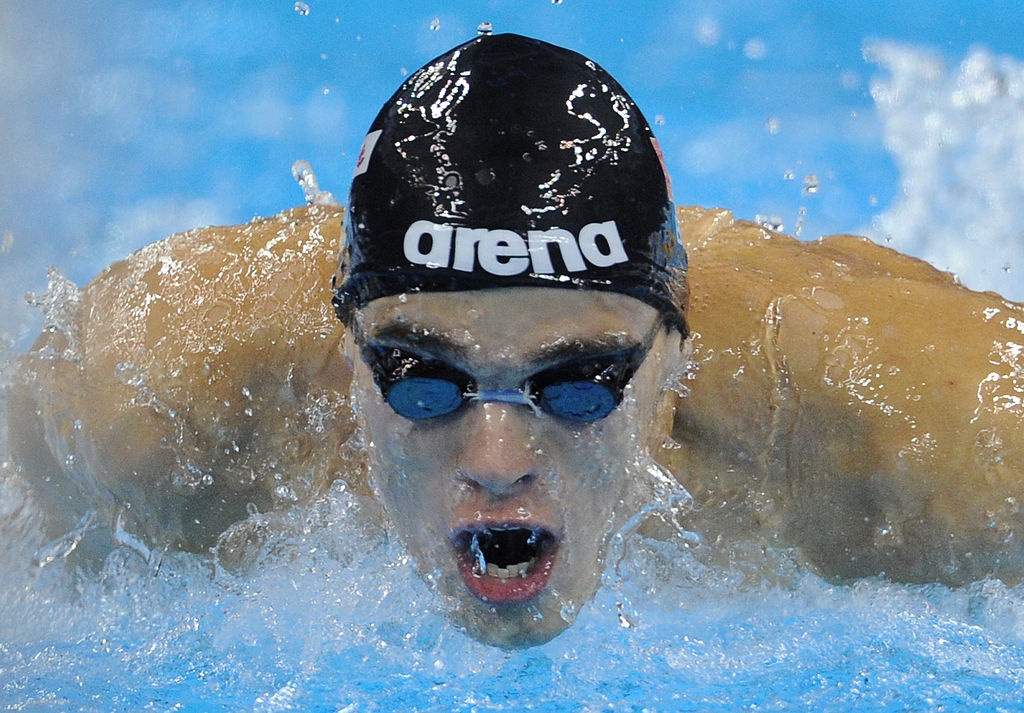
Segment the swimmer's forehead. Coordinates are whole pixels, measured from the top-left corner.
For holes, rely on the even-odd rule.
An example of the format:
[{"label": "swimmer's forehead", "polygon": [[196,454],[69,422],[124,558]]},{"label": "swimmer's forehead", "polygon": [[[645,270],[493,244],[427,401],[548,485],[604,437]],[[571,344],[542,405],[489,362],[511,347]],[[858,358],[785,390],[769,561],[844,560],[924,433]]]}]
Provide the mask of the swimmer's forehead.
[{"label": "swimmer's forehead", "polygon": [[357,313],[356,324],[361,338],[379,342],[419,346],[433,353],[443,352],[470,362],[484,354],[489,361],[500,360],[514,363],[545,360],[581,352],[608,351],[636,346],[647,338],[659,318],[657,311],[641,301],[622,294],[549,288],[518,287],[476,291],[423,293],[378,298]]}]

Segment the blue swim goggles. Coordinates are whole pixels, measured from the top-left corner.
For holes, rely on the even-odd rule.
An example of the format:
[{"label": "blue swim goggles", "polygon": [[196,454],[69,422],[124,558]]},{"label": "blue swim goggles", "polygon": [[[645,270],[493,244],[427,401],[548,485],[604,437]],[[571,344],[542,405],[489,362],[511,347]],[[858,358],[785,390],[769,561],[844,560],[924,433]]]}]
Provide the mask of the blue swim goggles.
[{"label": "blue swim goggles", "polygon": [[471,401],[486,401],[522,404],[565,420],[584,423],[602,419],[621,403],[625,387],[638,369],[650,347],[650,339],[645,344],[629,349],[572,358],[532,374],[516,389],[479,389],[473,377],[442,360],[417,354],[395,346],[367,344],[362,347],[362,357],[370,368],[375,382],[383,398],[397,414],[411,420],[425,420],[453,413]]}]

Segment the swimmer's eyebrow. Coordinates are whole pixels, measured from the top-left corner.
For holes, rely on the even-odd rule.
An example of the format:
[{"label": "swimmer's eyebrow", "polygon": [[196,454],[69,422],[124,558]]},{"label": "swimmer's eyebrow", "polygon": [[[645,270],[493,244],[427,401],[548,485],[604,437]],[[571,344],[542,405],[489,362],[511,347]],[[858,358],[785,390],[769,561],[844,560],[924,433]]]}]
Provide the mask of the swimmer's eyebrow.
[{"label": "swimmer's eyebrow", "polygon": [[[548,344],[522,354],[524,363],[539,365],[554,364],[584,356],[608,354],[642,348],[646,345],[644,339],[624,338],[621,333],[601,333],[590,336],[569,338],[556,343]],[[384,324],[373,332],[368,341],[399,347],[407,345],[422,350],[427,355],[467,364],[473,351],[470,345],[459,343],[441,335],[412,327],[404,323]]]},{"label": "swimmer's eyebrow", "polygon": [[460,344],[442,336],[400,323],[385,324],[374,331],[369,337],[368,341],[388,346],[412,346],[422,350],[428,355],[436,357],[452,357],[458,361],[464,361],[469,353],[469,349],[466,345]]}]

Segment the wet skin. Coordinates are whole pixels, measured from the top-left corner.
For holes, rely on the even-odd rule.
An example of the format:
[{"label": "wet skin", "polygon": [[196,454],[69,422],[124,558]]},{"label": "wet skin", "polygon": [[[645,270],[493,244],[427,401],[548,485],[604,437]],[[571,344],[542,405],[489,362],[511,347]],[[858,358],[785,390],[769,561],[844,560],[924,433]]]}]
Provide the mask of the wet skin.
[{"label": "wet skin", "polygon": [[[340,357],[344,332],[329,304],[342,216],[338,208],[296,208],[246,225],[192,231],[160,241],[111,266],[71,298],[19,364],[7,399],[10,455],[38,507],[41,545],[67,535],[92,510],[93,525],[69,562],[98,569],[114,544],[111,531],[118,523],[154,550],[216,551],[220,564],[249,557],[248,511],[285,512],[317,500],[338,479],[367,497],[366,459],[374,457],[374,486],[423,573],[450,602],[454,618],[475,637],[508,645],[550,638],[583,602],[598,583],[604,541],[623,516],[637,511],[627,482],[649,450],[693,496],[696,505],[684,524],[711,545],[704,553],[773,577],[776,567],[762,556],[765,546],[786,548],[800,564],[838,581],[882,574],[897,581],[963,584],[994,576],[1016,585],[1024,572],[1024,362],[1024,306],[965,289],[931,267],[861,239],[840,235],[807,244],[717,211],[680,208],[680,229],[692,259],[688,320],[696,332],[684,398],[658,398],[658,371],[671,372],[677,336],[659,331],[652,350],[666,361],[645,360],[617,410],[593,425],[566,424],[521,404],[474,403],[436,422],[403,421],[382,403],[352,336]],[[601,334],[613,347],[646,339],[655,314],[627,297],[554,290],[503,298],[513,291],[426,296],[370,303],[356,324],[364,337],[440,345],[463,370],[494,386],[517,387],[534,367],[525,358],[551,346]],[[500,583],[486,581],[472,591],[465,576],[477,509],[503,523],[535,522],[551,560],[550,577],[517,581],[526,600],[511,604]],[[505,490],[454,475],[481,473],[519,458],[530,477]],[[354,434],[351,405],[357,405],[375,446],[368,451]],[[348,398],[353,366],[361,372],[354,401]],[[479,549],[496,547],[478,535]]]},{"label": "wet skin", "polygon": [[679,362],[679,333],[662,327],[654,309],[632,298],[615,294],[579,293],[543,288],[513,288],[487,291],[381,298],[369,304],[357,317],[356,327],[345,340],[348,355],[360,354],[356,341],[394,347],[447,362],[474,377],[480,388],[516,388],[535,373],[586,353],[601,354],[651,344],[649,352],[625,391],[623,402],[602,420],[580,424],[536,411],[526,404],[472,401],[450,415],[418,421],[401,417],[382,399],[367,364],[353,355],[353,396],[367,433],[371,485],[388,512],[392,524],[425,575],[445,597],[457,622],[490,643],[511,646],[544,642],[571,625],[574,612],[591,597],[599,584],[607,537],[635,511],[637,473],[648,461],[650,443],[660,431],[656,416],[664,383]]}]

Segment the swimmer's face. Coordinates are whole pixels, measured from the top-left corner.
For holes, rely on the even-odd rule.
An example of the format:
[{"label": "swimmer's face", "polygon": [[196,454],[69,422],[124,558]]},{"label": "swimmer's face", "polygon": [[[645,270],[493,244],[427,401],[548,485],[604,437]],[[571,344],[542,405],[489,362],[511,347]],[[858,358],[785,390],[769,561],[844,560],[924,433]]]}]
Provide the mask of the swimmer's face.
[{"label": "swimmer's face", "polygon": [[[636,510],[636,489],[653,443],[663,434],[655,423],[664,385],[679,359],[679,333],[664,328],[655,309],[625,295],[542,288],[517,288],[466,292],[420,294],[376,299],[358,313],[348,344],[355,368],[354,397],[365,426],[371,461],[371,483],[421,572],[449,602],[453,618],[478,639],[505,647],[543,643],[570,625],[578,608],[592,597],[599,583],[608,539]],[[523,384],[532,385],[530,400],[521,395]],[[466,392],[481,393],[481,399],[462,399]]]}]

